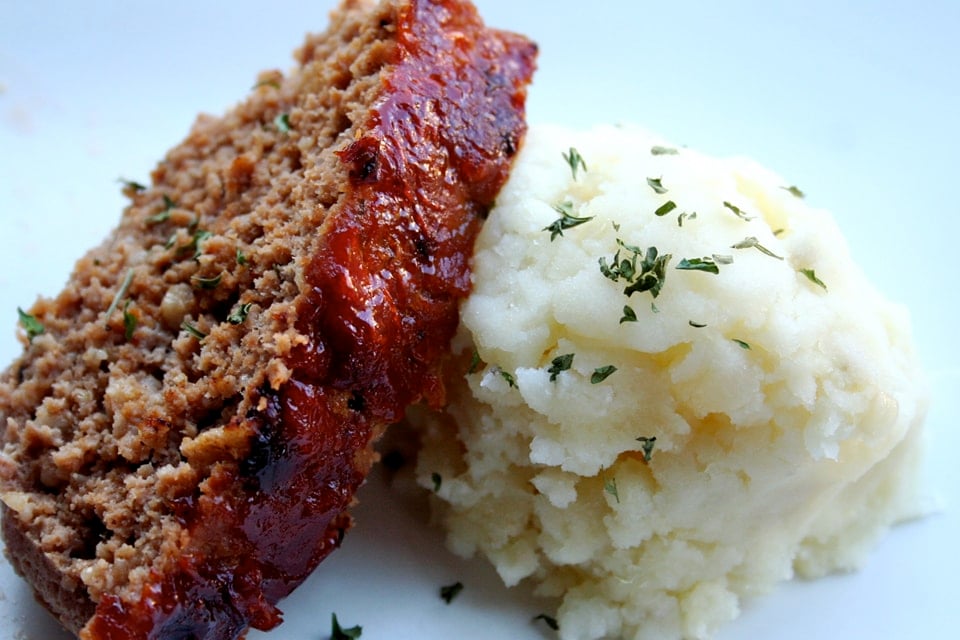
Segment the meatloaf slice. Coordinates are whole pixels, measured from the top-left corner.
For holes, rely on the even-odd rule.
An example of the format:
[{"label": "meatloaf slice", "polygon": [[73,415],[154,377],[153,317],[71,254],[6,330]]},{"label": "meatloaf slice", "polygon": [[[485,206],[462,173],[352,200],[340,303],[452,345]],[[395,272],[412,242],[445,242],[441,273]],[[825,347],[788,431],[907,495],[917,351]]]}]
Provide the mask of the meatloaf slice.
[{"label": "meatloaf slice", "polygon": [[371,443],[412,401],[444,399],[437,368],[457,324],[457,304],[469,289],[469,261],[475,234],[522,140],[525,89],[533,70],[536,47],[520,36],[486,29],[467,0],[345,1],[325,34],[307,38],[291,74],[264,73],[245,101],[221,118],[200,117],[187,138],[154,169],[151,186],[127,185],[131,201],[114,233],[80,260],[61,295],[39,301],[21,316],[24,353],[0,378],[0,490],[7,555],[47,607],[80,638],[238,638],[251,626],[266,631],[282,621],[276,603],[295,588],[339,542],[351,521],[346,511],[375,458]]}]

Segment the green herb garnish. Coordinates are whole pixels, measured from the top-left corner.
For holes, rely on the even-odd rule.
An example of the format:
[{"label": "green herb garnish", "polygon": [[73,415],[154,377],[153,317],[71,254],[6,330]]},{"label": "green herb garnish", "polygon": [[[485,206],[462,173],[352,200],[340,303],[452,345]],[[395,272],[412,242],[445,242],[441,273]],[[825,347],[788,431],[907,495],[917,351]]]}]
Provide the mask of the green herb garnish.
[{"label": "green herb garnish", "polygon": [[193,232],[191,243],[184,248],[184,250],[194,249],[194,253],[193,258],[196,259],[202,254],[202,243],[214,235],[212,232],[203,229]]},{"label": "green herb garnish", "polygon": [[198,288],[208,290],[217,288],[222,280],[222,273],[216,276],[208,278],[195,275],[191,277],[191,280]]},{"label": "green herb garnish", "polygon": [[620,503],[617,485],[615,476],[604,480],[604,490],[609,494],[613,496],[618,504]]},{"label": "green herb garnish", "polygon": [[732,212],[739,218],[745,221],[749,221],[755,218],[747,215],[743,210],[727,201],[724,201],[722,205]]},{"label": "green herb garnish", "polygon": [[637,316],[635,311],[628,305],[623,306],[623,315],[620,320],[618,324],[622,324],[626,322],[637,322]]},{"label": "green herb garnish", "polygon": [[123,319],[125,340],[130,341],[137,326],[138,322],[136,315],[129,311],[129,307],[132,301],[127,299],[124,306],[123,313]]},{"label": "green herb garnish", "polygon": [[171,211],[177,207],[176,202],[171,199],[167,194],[162,195],[164,206],[162,211],[147,218],[147,224],[155,224],[165,222],[171,217]]},{"label": "green herb garnish", "polygon": [[548,373],[550,374],[550,381],[555,382],[558,376],[561,372],[569,370],[571,368],[574,357],[575,354],[571,353],[558,356],[551,361],[551,365],[548,369]]},{"label": "green herb garnish", "polygon": [[731,246],[731,248],[738,249],[756,248],[759,251],[764,254],[779,260],[783,260],[784,258],[774,253],[760,244],[757,238],[751,236]]},{"label": "green herb garnish", "polygon": [[617,367],[613,365],[608,365],[596,368],[591,377],[591,384],[598,384],[602,382],[615,372],[617,371]]},{"label": "green herb garnish", "polygon": [[546,614],[539,614],[533,618],[533,621],[543,621],[550,629],[555,631],[559,630],[559,626],[557,620],[553,617]]},{"label": "green herb garnish", "polygon": [[434,472],[431,474],[431,478],[433,485],[433,489],[435,493],[439,491],[442,485],[442,476],[438,472]]},{"label": "green herb garnish", "polygon": [[[649,291],[654,298],[658,296],[665,280],[666,267],[672,257],[671,253],[660,255],[656,247],[649,247],[639,265],[639,272],[635,273],[632,283],[624,289],[624,294],[629,297],[634,293]],[[624,245],[633,255],[632,262],[635,267],[639,252],[637,247]]]},{"label": "green herb garnish", "polygon": [[202,341],[203,339],[207,337],[207,334],[198,329],[198,328],[186,320],[181,323],[181,328],[197,339]]},{"label": "green herb garnish", "polygon": [[572,214],[572,203],[566,202],[559,205],[554,205],[554,210],[561,214],[561,217],[542,230],[545,231],[551,231],[550,238],[551,242],[559,236],[563,236],[563,231],[583,224],[593,219],[593,217],[579,217]]},{"label": "green herb garnish", "polygon": [[796,197],[801,199],[805,198],[805,193],[795,185],[789,186],[780,187],[787,191],[792,195]]},{"label": "green herb garnish", "polygon": [[584,172],[588,171],[585,161],[576,148],[570,146],[569,153],[563,153],[562,155],[564,159],[570,167],[573,179],[576,180],[578,168],[582,168]]},{"label": "green herb garnish", "polygon": [[[629,297],[634,293],[649,291],[654,298],[658,296],[665,280],[666,267],[672,257],[671,253],[660,255],[655,247],[650,247],[644,252],[636,246],[627,245],[617,238],[618,249],[612,258],[612,263],[608,263],[602,256],[599,260],[599,267],[602,274],[613,282],[626,281],[627,285],[624,289],[624,294]],[[629,253],[630,257],[621,259],[621,250]],[[645,255],[640,259],[641,252]]]},{"label": "green herb garnish", "polygon": [[362,633],[362,627],[358,625],[346,629],[342,628],[338,621],[335,612],[332,616],[332,621],[331,640],[355,640],[361,637]]},{"label": "green herb garnish", "polygon": [[122,178],[118,178],[118,182],[120,182],[123,186],[123,190],[126,191],[128,190],[137,193],[146,190],[146,186],[138,182]]},{"label": "green herb garnish", "polygon": [[[195,220],[188,228],[191,234],[191,238],[189,243],[177,247],[176,252],[177,256],[181,256],[192,251],[194,260],[199,258],[202,254],[202,243],[214,235],[212,232],[202,229],[197,229],[199,221]],[[169,250],[176,242],[177,234],[173,234],[166,243],[165,247]]]},{"label": "green herb garnish", "polygon": [[732,339],[733,343],[734,342],[743,349],[747,350],[751,350],[751,345],[748,343],[742,340],[736,339]]},{"label": "green herb garnish", "polygon": [[650,148],[650,153],[655,156],[662,155],[677,155],[679,151],[675,148],[656,145]]},{"label": "green herb garnish", "polygon": [[799,271],[809,280],[813,283],[822,288],[826,291],[827,287],[824,282],[817,277],[814,269],[800,269]]},{"label": "green herb garnish", "polygon": [[44,325],[34,316],[25,312],[19,307],[17,307],[19,322],[25,331],[30,342],[36,337],[44,333],[45,329]]},{"label": "green herb garnish", "polygon": [[291,128],[289,118],[289,114],[285,113],[281,113],[274,118],[273,123],[274,125],[281,133],[286,134],[290,132]]},{"label": "green herb garnish", "polygon": [[229,323],[236,325],[242,324],[247,318],[249,311],[252,306],[252,303],[245,303],[235,307],[225,320]]},{"label": "green herb garnish", "polygon": [[703,258],[682,259],[675,268],[679,270],[683,270],[700,271],[715,274],[719,274],[719,267],[717,261],[713,258],[705,257]]},{"label": "green herb garnish", "polygon": [[460,581],[440,588],[440,596],[446,604],[450,604],[455,597],[463,590],[464,586]]},{"label": "green herb garnish", "polygon": [[508,383],[509,387],[514,388],[518,388],[518,386],[514,376],[498,367],[497,369],[502,378]]},{"label": "green herb garnish", "polygon": [[653,189],[655,193],[660,194],[665,194],[669,190],[662,186],[662,178],[653,178],[647,177],[646,180],[648,185]]},{"label": "green herb garnish", "polygon": [[122,299],[127,295],[128,290],[133,278],[133,268],[127,270],[127,272],[119,288],[105,314],[105,323],[108,327],[110,318]]},{"label": "green herb garnish", "polygon": [[236,263],[241,266],[247,265],[247,259],[245,255],[241,249],[237,247],[236,252]]},{"label": "green herb garnish", "polygon": [[654,211],[656,216],[661,217],[666,215],[675,209],[676,209],[677,205],[671,200],[669,200]]},{"label": "green herb garnish", "polygon": [[683,212],[678,217],[678,226],[683,228],[684,219],[693,220],[697,218],[697,212],[688,213]]},{"label": "green herb garnish", "polygon": [[645,462],[650,462],[657,438],[655,437],[648,437],[642,436],[635,439],[640,442]]},{"label": "green herb garnish", "polygon": [[468,375],[469,374],[475,373],[481,363],[481,359],[478,350],[474,349],[471,357],[471,361],[467,371]]},{"label": "green herb garnish", "polygon": [[695,322],[691,320],[687,322],[691,327],[696,328],[704,328],[708,326],[707,324],[703,324]]}]

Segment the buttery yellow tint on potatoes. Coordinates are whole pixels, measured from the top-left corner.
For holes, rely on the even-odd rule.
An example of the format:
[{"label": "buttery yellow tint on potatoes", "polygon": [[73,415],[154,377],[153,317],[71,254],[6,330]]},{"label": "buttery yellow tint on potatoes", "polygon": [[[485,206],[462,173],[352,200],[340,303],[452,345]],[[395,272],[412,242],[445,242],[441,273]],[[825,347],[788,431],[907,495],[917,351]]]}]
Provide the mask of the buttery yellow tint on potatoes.
[{"label": "buttery yellow tint on potatoes", "polygon": [[425,435],[417,475],[428,488],[441,476],[436,508],[452,549],[462,555],[482,554],[492,561],[507,585],[531,578],[542,593],[563,598],[557,617],[563,640],[607,638],[704,638],[738,614],[740,598],[768,591],[779,580],[857,567],[888,525],[917,513],[917,467],[925,397],[905,310],[880,295],[856,266],[831,215],[806,204],[799,189],[748,160],[710,158],[632,128],[598,128],[587,133],[535,126],[476,246],[473,293],[461,310],[462,330],[455,345],[462,364],[448,382],[450,403],[445,413],[412,416]]}]

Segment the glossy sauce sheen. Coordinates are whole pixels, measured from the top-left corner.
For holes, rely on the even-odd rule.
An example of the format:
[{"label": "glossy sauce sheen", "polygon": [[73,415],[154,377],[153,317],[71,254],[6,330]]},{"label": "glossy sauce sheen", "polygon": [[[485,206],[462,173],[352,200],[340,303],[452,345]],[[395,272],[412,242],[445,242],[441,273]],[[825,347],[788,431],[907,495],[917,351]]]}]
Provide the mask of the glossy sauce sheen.
[{"label": "glossy sauce sheen", "polygon": [[437,405],[444,397],[436,369],[458,324],[458,303],[469,291],[469,262],[476,233],[503,182],[525,131],[524,102],[536,55],[536,46],[519,36],[485,29],[469,2],[420,0],[403,5],[396,19],[398,48],[381,98],[361,136],[337,153],[350,179],[342,206],[329,214],[305,273],[309,287],[298,302],[298,329],[311,340],[288,361],[293,377],[278,390],[259,389],[256,407],[239,426],[257,433],[248,458],[236,466],[218,465],[202,487],[202,495],[181,507],[191,535],[175,573],[155,577],[136,604],[105,596],[81,637],[93,639],[152,638],[167,640],[201,638],[234,639],[250,626],[266,631],[282,621],[275,603],[294,589],[339,542],[351,522],[346,510],[373,462],[372,441],[388,424],[401,418],[406,406],[422,398]]}]

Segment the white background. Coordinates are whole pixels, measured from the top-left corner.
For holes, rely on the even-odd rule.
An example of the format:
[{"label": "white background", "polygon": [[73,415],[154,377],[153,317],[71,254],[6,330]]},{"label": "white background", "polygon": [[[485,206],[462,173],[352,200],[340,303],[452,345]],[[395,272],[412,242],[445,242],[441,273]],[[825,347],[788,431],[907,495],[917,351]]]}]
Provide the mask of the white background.
[{"label": "white background", "polygon": [[[957,596],[960,484],[954,460],[960,448],[957,423],[960,391],[957,240],[960,229],[960,3],[950,0],[647,2],[476,0],[487,23],[525,33],[541,44],[540,66],[529,100],[529,120],[577,125],[631,120],[709,154],[753,156],[802,188],[812,204],[833,210],[863,268],[887,295],[911,308],[919,351],[932,385],[927,466],[931,497],[939,500],[941,512],[897,529],[885,539],[862,572],[811,583],[785,585],[771,596],[748,603],[743,617],[720,633],[720,639],[948,638],[960,624]],[[59,291],[74,261],[113,227],[123,207],[117,177],[146,181],[154,163],[184,136],[197,111],[220,113],[247,93],[261,68],[286,68],[305,31],[323,29],[333,0],[252,2],[69,2],[1,0],[0,5],[0,364],[17,355],[15,308]],[[357,526],[343,546],[285,605],[288,623],[267,638],[326,639],[332,611],[347,625],[362,623],[365,638],[542,638],[554,635],[529,621],[546,606],[522,590],[505,591],[485,564],[451,559],[415,500],[399,499],[376,477],[362,492]],[[57,640],[62,637],[4,561],[0,561],[0,639]],[[438,586],[459,580],[467,587],[449,607],[437,598]]]}]

